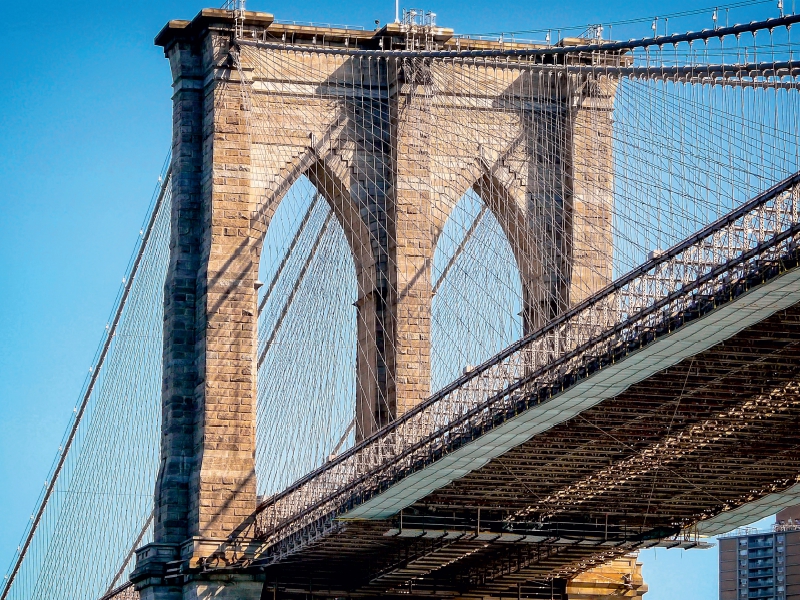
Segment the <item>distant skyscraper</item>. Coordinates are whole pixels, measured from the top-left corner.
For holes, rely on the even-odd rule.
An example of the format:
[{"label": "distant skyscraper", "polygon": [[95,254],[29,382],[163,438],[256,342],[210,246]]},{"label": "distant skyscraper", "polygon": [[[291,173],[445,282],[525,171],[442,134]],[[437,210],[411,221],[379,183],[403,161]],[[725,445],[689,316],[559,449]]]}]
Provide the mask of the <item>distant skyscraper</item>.
[{"label": "distant skyscraper", "polygon": [[800,505],[779,512],[771,531],[761,532],[751,529],[738,530],[719,540],[719,600],[743,600],[747,599],[770,600],[800,600]]}]

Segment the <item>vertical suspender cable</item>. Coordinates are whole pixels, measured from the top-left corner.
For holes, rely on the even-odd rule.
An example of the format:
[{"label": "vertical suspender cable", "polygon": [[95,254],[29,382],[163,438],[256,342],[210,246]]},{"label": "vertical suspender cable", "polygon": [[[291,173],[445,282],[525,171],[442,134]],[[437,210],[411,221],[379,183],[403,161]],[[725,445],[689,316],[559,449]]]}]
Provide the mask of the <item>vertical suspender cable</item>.
[{"label": "vertical suspender cable", "polygon": [[165,176],[138,251],[125,283],[124,289],[115,312],[113,320],[107,332],[97,364],[93,370],[90,380],[82,399],[72,426],[56,466],[38,510],[1,595],[0,600],[6,600],[16,576],[26,555],[48,502],[54,490],[65,461],[93,392],[104,362],[107,356],[132,287],[136,274],[150,237],[158,214],[171,181],[172,165],[170,164]]}]

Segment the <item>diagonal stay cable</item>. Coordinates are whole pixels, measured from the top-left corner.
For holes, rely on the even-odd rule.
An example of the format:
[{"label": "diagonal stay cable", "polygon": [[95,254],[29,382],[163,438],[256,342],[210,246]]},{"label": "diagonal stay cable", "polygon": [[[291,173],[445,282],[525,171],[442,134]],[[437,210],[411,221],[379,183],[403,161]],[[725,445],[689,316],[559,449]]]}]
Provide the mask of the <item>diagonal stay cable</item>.
[{"label": "diagonal stay cable", "polygon": [[137,537],[114,577],[105,594],[105,596],[112,594],[120,578],[124,572],[135,552],[139,546],[154,518],[154,510],[151,512]]},{"label": "diagonal stay cable", "polygon": [[107,332],[96,366],[93,371],[88,385],[82,399],[75,418],[46,491],[12,570],[8,577],[5,588],[0,596],[0,600],[6,600],[35,534],[49,500],[54,490],[70,449],[78,431],[82,419],[94,390],[124,310],[144,253],[149,241],[158,215],[171,181],[172,165],[170,164],[164,178],[135,259],[126,280],[124,289],[115,312],[113,320]]},{"label": "diagonal stay cable", "polygon": [[[680,394],[678,398],[664,438],[668,438],[671,433],[674,422],[681,404],[681,402],[685,395],[686,389],[695,360],[695,357],[693,356],[688,366],[686,375]],[[659,459],[657,463],[647,504],[646,511],[643,523],[646,523],[646,520],[650,513],[650,509],[655,488],[657,482],[658,472],[662,465],[663,456],[659,455]]]},{"label": "diagonal stay cable", "polygon": [[273,277],[262,299],[259,304],[258,312],[259,316],[269,299],[288,261],[311,217],[314,209],[319,200],[320,195],[316,194],[305,214],[286,252]]},{"label": "diagonal stay cable", "polygon": [[133,587],[133,583],[129,581],[113,589],[108,592],[102,596],[99,600],[115,600],[119,594],[121,594],[132,587]]},{"label": "diagonal stay cable", "polygon": [[346,441],[349,435],[355,426],[356,422],[355,416],[349,423],[347,427],[334,448],[331,453],[331,456],[336,456]]},{"label": "diagonal stay cable", "polygon": [[477,228],[487,210],[487,206],[483,204],[479,212],[466,232],[458,246],[447,264],[443,270],[441,275],[433,286],[432,294],[436,294],[442,282],[444,281],[453,265],[464,250],[467,244]]},{"label": "diagonal stay cable", "polygon": [[[285,490],[262,502],[257,509],[257,513],[297,490],[324,471],[329,471],[391,431],[397,431],[402,425],[437,401],[443,394],[442,390],[358,444],[323,467],[307,475]],[[736,259],[721,265],[697,280],[692,284],[672,293],[663,299],[640,312],[640,316],[652,314],[675,295],[690,293],[699,286],[730,268],[732,264],[739,264],[752,258],[765,248],[775,246],[798,232],[800,225],[794,225],[783,232],[745,252]],[[447,424],[446,428],[438,430],[434,435],[440,437],[457,426],[466,422],[476,414],[484,411],[493,403],[504,397],[508,396],[541,373],[546,368],[542,368],[528,375]],[[382,468],[405,459],[431,440],[423,439],[413,443],[386,462]],[[757,200],[761,200],[779,191],[783,191],[783,187],[800,177],[799,173],[777,184],[744,206],[749,207]],[[374,476],[374,472],[361,474],[334,493],[341,494],[351,489],[369,477]],[[446,389],[459,386],[462,382],[474,377],[488,364],[495,362],[496,356],[451,385]],[[565,317],[560,317],[547,326],[522,341],[540,336],[556,322]],[[608,330],[601,338],[606,338],[622,327],[630,324],[629,320]],[[699,235],[699,233],[668,250],[665,254],[671,254]],[[722,218],[711,227],[727,222],[733,214],[738,214],[743,207]],[[312,511],[313,507],[309,507],[291,517],[294,521]],[[629,274],[603,290],[600,294],[614,290],[616,285],[628,278]],[[547,368],[552,369],[563,363],[568,355],[550,363]],[[643,264],[640,269],[664,259],[663,256]],[[577,306],[590,305],[597,298],[591,298]],[[574,352],[584,351],[588,343],[578,347]],[[565,314],[571,315],[578,307]],[[595,344],[600,340],[596,340],[590,344]]]},{"label": "diagonal stay cable", "polygon": [[329,211],[327,216],[321,229],[300,272],[296,281],[286,301],[275,325],[263,349],[258,358],[257,368],[260,368],[282,325],[300,286],[304,278],[328,227],[333,216],[333,212]]}]

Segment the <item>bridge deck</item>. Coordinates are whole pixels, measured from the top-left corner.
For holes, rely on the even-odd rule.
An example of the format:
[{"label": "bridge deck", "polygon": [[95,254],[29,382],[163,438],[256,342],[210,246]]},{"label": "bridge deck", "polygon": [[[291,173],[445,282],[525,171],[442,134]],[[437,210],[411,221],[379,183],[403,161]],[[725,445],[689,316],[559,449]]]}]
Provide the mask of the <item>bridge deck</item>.
[{"label": "bridge deck", "polygon": [[744,293],[653,341],[608,368],[573,385],[540,406],[507,421],[463,447],[463,454],[475,462],[467,469],[456,451],[405,477],[398,483],[318,530],[307,527],[271,545],[258,561],[285,590],[349,590],[350,595],[429,594],[470,597],[513,594],[521,582],[566,576],[633,549],[650,546],[700,520],[726,512],[773,492],[786,489],[796,483],[800,441],[796,434],[800,420],[800,272],[794,259],[781,274],[765,263],[760,266],[773,274]]},{"label": "bridge deck", "polygon": [[721,516],[732,526],[747,512],[741,508],[791,489],[797,482],[800,352],[800,277],[796,204],[800,193],[800,174],[794,175],[625,276],[604,290],[461,378],[376,434],[261,505],[255,526],[263,545],[254,558],[225,568],[263,572],[286,592],[360,596],[403,594],[477,597],[520,593],[519,586],[541,585],[546,597],[551,583],[631,550],[660,543]]},{"label": "bridge deck", "polygon": [[[468,445],[453,452],[430,467],[412,474],[388,490],[347,513],[348,518],[385,518],[458,478],[476,471],[493,458],[509,452],[508,460],[525,459],[548,438],[538,435],[587,411],[599,403],[616,397],[631,386],[641,382],[644,387],[634,401],[620,410],[636,417],[638,424],[658,416],[652,411],[673,411],[675,388],[684,389],[686,398],[702,397],[711,374],[681,377],[669,367],[687,357],[696,356],[698,370],[706,350],[800,300],[800,272],[795,271],[764,285],[701,319],[688,323],[670,335],[646,346],[616,363],[567,389],[556,397],[510,420]],[[558,481],[563,473],[573,474],[577,472],[594,473],[618,458],[594,448],[584,448],[576,464],[571,458],[572,447],[554,442],[549,451],[562,457],[560,462],[552,466],[548,481]],[[780,347],[784,339],[774,334],[757,344],[734,337],[731,346],[720,344],[727,358],[719,360],[722,370],[758,359],[769,360],[769,353]],[[485,480],[482,495],[487,494],[509,510],[520,510],[528,506],[529,494],[505,494],[493,487],[496,481]],[[593,427],[602,427],[610,441],[625,433],[618,430],[624,424],[624,415],[616,419],[606,418],[596,421]],[[747,384],[754,373],[739,373],[739,379],[725,383],[738,392],[749,395]],[[670,443],[663,439],[665,429],[645,430],[650,434],[646,441]],[[669,421],[673,434],[680,426],[681,414],[675,412]],[[447,505],[454,500],[445,494],[441,501]],[[709,400],[706,409],[712,412],[717,406]],[[770,379],[759,380],[768,391]],[[524,443],[533,436],[537,436],[533,443]],[[508,472],[508,467],[501,467],[499,472]],[[512,500],[519,497],[524,506]]]}]

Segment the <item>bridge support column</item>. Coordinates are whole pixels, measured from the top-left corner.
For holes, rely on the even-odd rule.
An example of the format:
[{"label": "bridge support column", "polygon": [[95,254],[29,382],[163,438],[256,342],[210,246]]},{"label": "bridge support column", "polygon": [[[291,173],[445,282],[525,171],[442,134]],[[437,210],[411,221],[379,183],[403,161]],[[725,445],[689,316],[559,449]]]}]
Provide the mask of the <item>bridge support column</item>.
[{"label": "bridge support column", "polygon": [[609,259],[613,254],[613,175],[614,171],[612,141],[613,126],[612,113],[617,83],[607,77],[585,80],[577,85],[573,96],[568,135],[571,140],[568,168],[571,184],[569,261],[571,273],[569,288],[569,306],[578,304],[611,283],[613,275],[613,262]]},{"label": "bridge support column", "polygon": [[[394,246],[395,280],[392,310],[394,323],[396,398],[396,418],[423,402],[430,394],[431,328],[431,274],[433,259],[433,232],[431,224],[433,170],[438,166],[432,163],[428,135],[432,128],[430,116],[412,90],[404,93],[402,86],[397,99],[397,112],[406,116],[409,125],[396,132],[396,171],[394,205]],[[423,83],[416,78],[426,78],[427,64],[402,74],[406,80],[405,87],[414,88]]]},{"label": "bridge support column", "polygon": [[[263,227],[254,216],[257,212],[256,194],[251,191],[250,142],[237,71],[229,62],[233,24],[207,29],[209,22],[199,18],[191,24],[198,30],[187,36],[173,36],[165,46],[174,78],[173,171],[173,197],[171,254],[165,297],[162,463],[155,489],[154,543],[137,550],[137,566],[131,577],[145,600],[258,599],[263,585],[251,576],[217,578],[205,574],[205,566],[225,566],[251,554],[247,541],[253,535],[253,515],[256,507],[255,444],[257,277]],[[269,23],[272,17],[257,14],[251,20]],[[236,536],[236,547],[227,541]]]},{"label": "bridge support column", "polygon": [[[358,108],[346,107],[348,116],[355,121],[349,133],[355,145],[355,166],[350,192],[369,230],[375,267],[374,289],[360,289],[359,318],[369,322],[359,332],[359,355],[365,358],[359,373],[356,419],[356,440],[364,439],[430,396],[430,358],[431,268],[433,253],[433,239],[430,224],[430,156],[420,128],[401,133],[397,128],[398,114],[405,110],[419,112],[412,95],[401,92],[403,78],[409,75],[398,70],[395,62],[371,59],[348,67],[357,71],[365,92]],[[370,98],[369,88],[386,90],[385,97]]]},{"label": "bridge support column", "polygon": [[[250,554],[256,504],[255,451],[257,280],[261,245],[268,222],[288,188],[303,174],[326,196],[351,246],[358,278],[357,439],[362,439],[421,402],[430,395],[431,323],[431,270],[435,241],[452,207],[470,186],[479,192],[502,224],[523,275],[525,331],[534,329],[608,282],[611,236],[610,91],[593,81],[572,81],[566,90],[543,88],[534,110],[525,102],[496,104],[494,98],[505,87],[507,98],[532,99],[514,87],[524,73],[477,69],[472,80],[487,81],[486,103],[454,102],[451,107],[429,102],[435,76],[428,62],[327,55],[313,56],[280,48],[237,50],[265,54],[242,66],[255,81],[243,95],[232,42],[234,25],[230,12],[209,10],[191,22],[172,22],[158,39],[169,58],[174,79],[173,198],[171,254],[165,296],[162,462],[156,489],[154,543],[139,550],[133,579],[145,599],[257,598],[262,584],[249,576],[219,579],[206,568],[242,563]],[[270,15],[247,13],[248,38],[263,39]],[[258,58],[269,63],[258,73]]]},{"label": "bridge support column", "polygon": [[[542,96],[546,100],[538,110],[533,111],[527,125],[527,163],[528,233],[537,241],[532,247],[515,250],[523,277],[524,304],[524,333],[531,333],[609,284],[612,279],[613,219],[613,183],[612,112],[616,83],[608,78],[580,77],[576,76],[543,85]],[[527,272],[534,276],[533,280],[524,281]],[[534,265],[523,266],[532,260]]]},{"label": "bridge support column", "polygon": [[637,555],[633,554],[618,558],[600,566],[581,573],[568,581],[566,589],[568,600],[613,600],[619,598],[642,598],[648,590],[648,586],[644,581],[642,574],[642,563],[638,562]]}]

